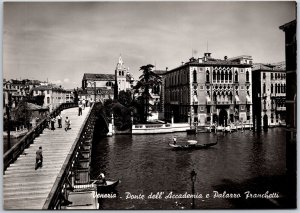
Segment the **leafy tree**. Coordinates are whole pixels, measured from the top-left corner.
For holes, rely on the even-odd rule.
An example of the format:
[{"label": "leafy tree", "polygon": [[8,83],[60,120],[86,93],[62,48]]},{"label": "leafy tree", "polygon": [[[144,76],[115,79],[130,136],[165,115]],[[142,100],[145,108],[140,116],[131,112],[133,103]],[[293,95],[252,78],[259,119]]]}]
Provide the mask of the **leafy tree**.
[{"label": "leafy tree", "polygon": [[118,99],[119,103],[127,107],[130,107],[132,103],[132,95],[130,91],[126,91],[122,90],[124,91],[120,91],[118,97],[119,95]]},{"label": "leafy tree", "polygon": [[149,114],[149,109],[150,89],[152,89],[156,88],[157,85],[161,83],[161,78],[156,74],[152,71],[152,69],[154,66],[150,64],[139,67],[141,72],[142,70],[142,74],[139,79],[135,88],[138,93],[140,89],[142,92],[142,98],[139,99],[139,101],[142,101],[143,107],[143,112],[142,114],[143,116],[141,120],[143,122],[147,122],[147,116],[151,114]]}]

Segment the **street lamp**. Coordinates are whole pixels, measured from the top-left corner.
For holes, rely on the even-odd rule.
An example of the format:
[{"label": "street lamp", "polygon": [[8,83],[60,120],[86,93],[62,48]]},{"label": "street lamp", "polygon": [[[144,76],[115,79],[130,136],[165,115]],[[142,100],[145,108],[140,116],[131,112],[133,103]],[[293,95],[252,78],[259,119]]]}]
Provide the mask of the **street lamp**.
[{"label": "street lamp", "polygon": [[194,169],[193,169],[190,174],[192,183],[192,192],[193,196],[192,205],[192,209],[195,209],[195,197],[194,199],[195,190],[194,186],[196,179],[197,174]]}]

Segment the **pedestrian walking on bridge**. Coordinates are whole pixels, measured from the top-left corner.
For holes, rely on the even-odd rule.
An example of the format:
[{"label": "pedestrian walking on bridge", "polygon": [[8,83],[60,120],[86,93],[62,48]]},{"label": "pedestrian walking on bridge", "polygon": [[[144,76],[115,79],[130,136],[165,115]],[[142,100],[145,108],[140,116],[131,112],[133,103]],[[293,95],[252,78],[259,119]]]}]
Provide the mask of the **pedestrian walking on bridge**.
[{"label": "pedestrian walking on bridge", "polygon": [[58,128],[62,128],[62,117],[60,113],[58,113],[60,114],[56,117],[58,121]]},{"label": "pedestrian walking on bridge", "polygon": [[43,159],[42,150],[42,146],[40,146],[38,150],[36,152],[36,157],[35,170],[39,169],[38,168],[43,166]]},{"label": "pedestrian walking on bridge", "polygon": [[68,117],[66,117],[65,122],[65,131],[67,131],[71,128],[70,127],[71,122]]}]

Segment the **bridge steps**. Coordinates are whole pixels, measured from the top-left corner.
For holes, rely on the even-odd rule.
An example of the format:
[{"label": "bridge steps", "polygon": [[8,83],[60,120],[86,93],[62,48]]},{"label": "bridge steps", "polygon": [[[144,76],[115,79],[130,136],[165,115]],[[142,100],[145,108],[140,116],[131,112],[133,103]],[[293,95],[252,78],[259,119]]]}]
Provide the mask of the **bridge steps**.
[{"label": "bridge steps", "polygon": [[[75,108],[65,110],[61,113],[63,117],[63,128],[57,128],[53,131],[46,128],[39,137],[35,139],[34,144],[31,144],[17,160],[7,168],[3,176],[3,191],[4,209],[42,209],[45,202],[49,194],[66,158],[69,153],[72,146],[77,137],[81,127],[87,115],[90,108],[85,109],[82,116],[77,115],[79,109]],[[43,167],[35,170],[35,158],[36,152],[39,146],[43,146]],[[66,132],[64,129],[64,120],[67,115],[71,121],[71,129]]]}]

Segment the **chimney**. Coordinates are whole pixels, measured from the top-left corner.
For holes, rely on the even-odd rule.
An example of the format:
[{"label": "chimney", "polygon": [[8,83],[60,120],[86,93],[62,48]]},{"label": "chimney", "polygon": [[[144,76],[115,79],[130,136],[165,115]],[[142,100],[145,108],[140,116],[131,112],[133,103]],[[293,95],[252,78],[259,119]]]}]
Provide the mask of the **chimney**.
[{"label": "chimney", "polygon": [[212,57],[211,56],[211,53],[204,53],[204,56],[208,58]]},{"label": "chimney", "polygon": [[166,71],[168,71],[168,67],[166,67]]},{"label": "chimney", "polygon": [[227,56],[224,56],[224,60],[226,61],[227,60]]}]

